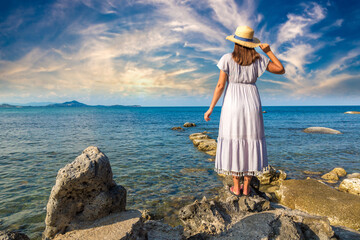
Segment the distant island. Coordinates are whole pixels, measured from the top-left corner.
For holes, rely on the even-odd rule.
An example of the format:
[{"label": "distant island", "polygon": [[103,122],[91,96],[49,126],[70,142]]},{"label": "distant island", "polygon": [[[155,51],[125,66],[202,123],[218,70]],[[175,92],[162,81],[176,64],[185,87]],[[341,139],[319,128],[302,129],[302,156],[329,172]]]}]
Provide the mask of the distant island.
[{"label": "distant island", "polygon": [[43,107],[50,107],[54,108],[59,107],[142,107],[139,105],[112,105],[108,106],[104,105],[88,105],[74,100],[72,101],[61,103],[50,104],[43,106],[33,106],[29,105],[25,106],[15,105],[6,104],[6,103],[0,105],[0,108],[20,108]]}]

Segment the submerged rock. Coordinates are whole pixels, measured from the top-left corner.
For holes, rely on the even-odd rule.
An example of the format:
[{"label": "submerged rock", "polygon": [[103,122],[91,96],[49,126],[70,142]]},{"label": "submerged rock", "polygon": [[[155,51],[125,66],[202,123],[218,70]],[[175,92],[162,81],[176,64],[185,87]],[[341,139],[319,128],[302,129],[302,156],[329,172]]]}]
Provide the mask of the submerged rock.
[{"label": "submerged rock", "polygon": [[328,218],[331,224],[345,226],[356,230],[360,228],[360,196],[357,196],[339,191],[325,184],[313,179],[298,180],[290,179],[291,180],[286,180],[281,183],[279,190],[276,191],[276,196],[281,204],[283,204],[293,209],[296,209],[321,216],[329,217]]},{"label": "submerged rock", "polygon": [[25,234],[19,232],[13,231],[0,231],[0,240],[30,240],[30,238]]},{"label": "submerged rock", "polygon": [[192,127],[197,125],[194,123],[187,122],[185,123],[184,123],[183,127]]},{"label": "submerged rock", "polygon": [[183,131],[185,130],[181,127],[179,126],[177,127],[173,127],[170,129],[179,131]]},{"label": "submerged rock", "polygon": [[346,178],[348,179],[344,179],[339,186],[339,190],[345,192],[352,193],[350,194],[360,195],[360,179],[358,178]]},{"label": "submerged rock", "polygon": [[360,173],[354,173],[350,174],[348,174],[347,173],[346,178],[360,178]]},{"label": "submerged rock", "polygon": [[124,211],[126,203],[126,192],[125,188],[116,184],[113,180],[112,170],[108,158],[96,147],[92,146],[85,149],[74,161],[58,171],[56,182],[52,189],[47,206],[46,222],[46,227],[44,233],[44,237],[52,238],[59,233],[64,233],[66,229],[70,229],[72,224],[91,221],[105,217],[111,213]]},{"label": "submerged rock", "polygon": [[303,173],[308,174],[315,174],[313,175],[317,174],[321,174],[323,172],[318,171],[314,171],[304,170]]},{"label": "submerged rock", "polygon": [[339,131],[334,129],[323,127],[311,127],[304,129],[304,132],[309,133],[315,133],[332,134],[343,134]]}]

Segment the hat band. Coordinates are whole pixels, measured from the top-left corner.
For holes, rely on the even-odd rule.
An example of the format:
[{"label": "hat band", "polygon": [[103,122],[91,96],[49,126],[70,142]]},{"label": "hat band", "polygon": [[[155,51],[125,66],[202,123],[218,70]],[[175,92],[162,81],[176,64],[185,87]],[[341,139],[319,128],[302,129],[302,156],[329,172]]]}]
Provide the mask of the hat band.
[{"label": "hat band", "polygon": [[238,36],[234,34],[234,38],[239,40],[249,42],[253,42],[253,39],[250,39],[239,37]]}]

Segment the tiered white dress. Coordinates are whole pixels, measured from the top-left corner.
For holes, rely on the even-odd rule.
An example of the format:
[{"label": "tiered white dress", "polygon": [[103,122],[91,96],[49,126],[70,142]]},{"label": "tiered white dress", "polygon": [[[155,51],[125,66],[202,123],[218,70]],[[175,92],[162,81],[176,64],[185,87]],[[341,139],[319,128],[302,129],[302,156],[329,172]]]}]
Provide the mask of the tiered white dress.
[{"label": "tiered white dress", "polygon": [[229,53],[222,56],[217,65],[219,69],[227,73],[228,78],[223,100],[219,125],[215,163],[215,169],[216,173],[237,176],[251,175],[253,176],[258,175],[268,168],[268,162],[261,102],[258,90],[255,82],[265,71],[270,60],[266,57],[260,54],[260,58],[255,60],[255,62],[248,66],[241,66],[232,59],[232,54]]}]

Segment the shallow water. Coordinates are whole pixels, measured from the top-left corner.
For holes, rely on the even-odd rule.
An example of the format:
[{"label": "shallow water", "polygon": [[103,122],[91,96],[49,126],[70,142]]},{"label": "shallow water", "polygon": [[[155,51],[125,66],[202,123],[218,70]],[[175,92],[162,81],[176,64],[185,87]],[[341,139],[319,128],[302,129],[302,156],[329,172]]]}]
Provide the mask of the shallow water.
[{"label": "shallow water", "polygon": [[[208,123],[202,119],[207,107],[163,107],[115,108],[93,107],[91,108],[42,108],[0,109],[0,174],[0,229],[20,229],[32,238],[40,238],[44,227],[46,204],[58,170],[71,161],[90,145],[98,146],[110,159],[115,181],[126,188],[128,192],[127,208],[146,208],[160,216],[169,215],[170,210],[206,195],[211,195],[216,187],[221,187],[221,183],[213,170],[214,163],[207,160],[211,157],[196,149],[188,137],[191,133],[206,131],[216,140],[221,108],[216,107]],[[268,112],[264,114],[265,131],[268,147],[269,163],[275,167],[286,171],[289,178],[305,178],[303,170],[321,171],[326,172],[337,166],[344,167],[349,173],[360,172],[360,156],[359,141],[360,115],[343,114],[346,110],[360,111],[360,106],[337,106],[335,107],[262,107]],[[344,133],[340,135],[316,134],[307,134],[301,131],[309,126],[322,126],[337,129]],[[173,131],[170,127],[179,126],[188,121],[197,123],[196,127],[186,128],[184,132]],[[204,171],[190,172],[183,168],[192,168],[207,169]]]}]

